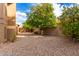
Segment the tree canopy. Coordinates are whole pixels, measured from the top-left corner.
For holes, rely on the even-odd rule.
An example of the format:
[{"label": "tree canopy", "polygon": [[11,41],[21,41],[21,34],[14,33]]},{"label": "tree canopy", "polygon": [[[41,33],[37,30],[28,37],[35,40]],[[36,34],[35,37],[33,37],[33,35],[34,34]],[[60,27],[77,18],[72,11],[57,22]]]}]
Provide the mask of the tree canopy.
[{"label": "tree canopy", "polygon": [[53,10],[54,10],[52,5],[47,3],[42,3],[44,4],[37,4],[37,5],[32,7],[31,9],[31,13],[30,13],[26,16],[28,17],[26,22],[28,22],[29,26],[30,24],[32,28],[38,28],[42,29],[47,28],[52,28],[56,26],[56,19],[55,21],[56,18],[53,12]]},{"label": "tree canopy", "polygon": [[70,37],[78,39],[79,37],[79,5],[75,5],[72,7],[68,8],[64,8],[62,15],[61,14],[60,19],[62,26],[63,33],[67,36],[71,36]]}]

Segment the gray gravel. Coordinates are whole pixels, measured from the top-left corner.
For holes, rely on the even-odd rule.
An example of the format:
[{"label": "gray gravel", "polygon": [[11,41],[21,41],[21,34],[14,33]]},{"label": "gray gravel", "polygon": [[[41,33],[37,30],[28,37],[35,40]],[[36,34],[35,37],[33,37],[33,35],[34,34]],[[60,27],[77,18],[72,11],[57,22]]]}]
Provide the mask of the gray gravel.
[{"label": "gray gravel", "polygon": [[72,42],[65,38],[56,36],[47,36],[33,35],[29,33],[23,33],[17,36],[17,41],[16,41],[13,43],[11,43],[1,44],[0,49],[0,55],[3,56],[78,56],[79,54],[79,43],[76,43]]}]

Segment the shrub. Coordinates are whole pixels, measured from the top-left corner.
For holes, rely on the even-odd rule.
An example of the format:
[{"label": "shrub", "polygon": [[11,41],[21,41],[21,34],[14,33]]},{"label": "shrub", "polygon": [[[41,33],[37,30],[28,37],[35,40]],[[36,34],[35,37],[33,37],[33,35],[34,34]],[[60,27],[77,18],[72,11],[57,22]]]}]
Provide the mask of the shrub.
[{"label": "shrub", "polygon": [[74,6],[70,8],[65,8],[63,11],[62,15],[60,17],[61,24],[62,26],[62,30],[65,35],[76,39],[77,40],[79,40],[79,6],[75,5],[77,6]]}]

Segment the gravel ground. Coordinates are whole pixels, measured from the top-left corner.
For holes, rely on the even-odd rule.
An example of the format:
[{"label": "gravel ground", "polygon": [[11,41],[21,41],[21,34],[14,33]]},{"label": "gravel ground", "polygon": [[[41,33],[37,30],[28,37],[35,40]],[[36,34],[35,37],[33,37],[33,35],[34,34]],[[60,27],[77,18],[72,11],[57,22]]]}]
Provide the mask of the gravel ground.
[{"label": "gravel ground", "polygon": [[23,33],[17,36],[17,41],[13,42],[15,43],[1,44],[0,47],[0,55],[3,56],[78,56],[79,54],[79,43],[76,43],[72,42],[65,38],[56,36],[45,36],[33,35],[29,33]]}]

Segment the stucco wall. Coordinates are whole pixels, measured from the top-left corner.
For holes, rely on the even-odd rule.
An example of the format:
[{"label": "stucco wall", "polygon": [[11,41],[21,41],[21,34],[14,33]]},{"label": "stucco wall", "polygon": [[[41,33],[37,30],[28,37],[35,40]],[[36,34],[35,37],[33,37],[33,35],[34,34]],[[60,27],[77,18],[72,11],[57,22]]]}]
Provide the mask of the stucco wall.
[{"label": "stucco wall", "polygon": [[16,14],[16,4],[12,3],[14,4],[8,5],[7,6],[7,16],[10,17],[14,17]]},{"label": "stucco wall", "polygon": [[[13,38],[14,40],[15,36],[14,37],[13,36],[14,34],[17,35],[14,33],[16,33],[15,29],[16,31],[16,19],[15,21],[16,15],[16,4],[13,4],[13,3],[9,5],[8,6],[6,2],[6,4],[4,3],[0,3],[0,43],[3,42],[4,42],[9,39],[9,40],[13,37]],[[11,38],[11,36],[12,36],[12,37]]]},{"label": "stucco wall", "polygon": [[0,43],[2,43],[6,41],[5,34],[5,25],[4,24],[0,24]]},{"label": "stucco wall", "polygon": [[5,5],[2,3],[0,3],[0,43],[7,41],[6,40],[6,36],[5,35],[6,31],[5,30],[6,25],[5,12]]},{"label": "stucco wall", "polygon": [[7,34],[7,40],[12,41],[16,39],[15,35],[16,37],[16,18],[15,20],[16,16],[16,4],[11,4],[6,6],[7,8],[7,32],[8,36]]}]

